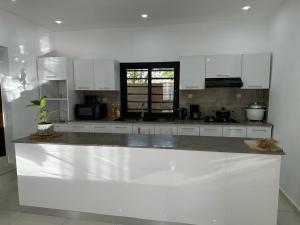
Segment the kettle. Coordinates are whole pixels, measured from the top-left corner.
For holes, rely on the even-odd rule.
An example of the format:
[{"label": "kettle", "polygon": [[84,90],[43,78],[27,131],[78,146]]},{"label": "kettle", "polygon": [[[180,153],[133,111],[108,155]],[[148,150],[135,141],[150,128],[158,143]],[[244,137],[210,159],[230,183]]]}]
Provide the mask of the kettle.
[{"label": "kettle", "polygon": [[187,109],[185,108],[178,108],[178,119],[180,120],[184,120],[187,116]]}]

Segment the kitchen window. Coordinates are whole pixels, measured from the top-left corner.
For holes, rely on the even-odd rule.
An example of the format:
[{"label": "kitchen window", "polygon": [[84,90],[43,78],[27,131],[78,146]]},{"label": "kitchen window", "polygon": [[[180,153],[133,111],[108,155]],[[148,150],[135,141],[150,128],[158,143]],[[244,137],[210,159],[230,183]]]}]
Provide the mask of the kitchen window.
[{"label": "kitchen window", "polygon": [[175,117],[179,106],[179,72],[180,62],[161,62],[159,63],[121,63],[121,107],[122,117],[127,118],[140,118],[143,110],[145,118],[170,117]]}]

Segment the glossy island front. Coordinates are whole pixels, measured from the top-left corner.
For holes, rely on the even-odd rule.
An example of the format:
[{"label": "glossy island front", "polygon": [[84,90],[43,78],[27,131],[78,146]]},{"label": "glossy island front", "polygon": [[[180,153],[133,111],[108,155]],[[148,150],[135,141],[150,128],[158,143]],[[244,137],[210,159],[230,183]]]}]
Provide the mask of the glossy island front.
[{"label": "glossy island front", "polygon": [[224,225],[277,225],[280,163],[282,154],[255,152],[245,145],[242,139],[230,138],[175,136],[134,135],[122,134],[99,134],[66,133],[60,138],[36,141],[25,138],[15,141],[20,205],[25,211],[34,210],[39,211],[56,210],[60,212],[78,212],[101,217],[110,222],[121,223],[125,221],[135,224],[139,223],[148,224],[188,224],[207,225],[211,224]]}]

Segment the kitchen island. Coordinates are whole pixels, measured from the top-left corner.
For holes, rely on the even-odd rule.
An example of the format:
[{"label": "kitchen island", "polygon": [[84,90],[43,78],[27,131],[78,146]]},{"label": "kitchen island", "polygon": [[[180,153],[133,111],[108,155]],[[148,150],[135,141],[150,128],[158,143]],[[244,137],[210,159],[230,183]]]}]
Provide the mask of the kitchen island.
[{"label": "kitchen island", "polygon": [[127,224],[188,224],[207,225],[211,224],[224,225],[277,225],[277,216],[280,166],[283,153],[263,153],[252,150],[245,144],[243,139],[231,138],[149,135],[113,134],[64,133],[62,137],[40,140],[20,139],[15,141],[17,162],[18,182],[20,204],[24,211],[32,211],[66,213],[72,212],[95,217],[111,222]]}]

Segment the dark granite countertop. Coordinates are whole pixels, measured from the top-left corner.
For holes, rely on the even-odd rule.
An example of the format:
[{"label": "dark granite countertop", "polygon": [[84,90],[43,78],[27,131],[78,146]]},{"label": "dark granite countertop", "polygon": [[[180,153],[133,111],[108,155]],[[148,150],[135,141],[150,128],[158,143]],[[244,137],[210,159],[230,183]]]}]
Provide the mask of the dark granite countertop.
[{"label": "dark granite countertop", "polygon": [[202,151],[216,152],[237,153],[260,154],[280,155],[284,155],[283,151],[279,153],[269,152],[261,152],[255,151],[250,148],[244,143],[244,139],[236,138],[214,137],[178,136],[152,135],[117,134],[106,134],[84,133],[63,133],[63,136],[56,138],[52,138],[40,140],[31,140],[27,137],[13,141],[16,143],[41,144],[73,145],[94,146],[107,146],[118,147],[141,148],[153,148],[160,149],[179,150]]},{"label": "dark granite countertop", "polygon": [[273,127],[273,125],[269,123],[265,122],[259,122],[241,121],[238,123],[212,123],[206,122],[202,120],[184,120],[166,121],[160,120],[162,121],[145,121],[131,120],[115,121],[107,119],[102,119],[104,120],[76,120],[68,122],[70,123],[87,123],[91,124],[106,123],[110,123],[115,124],[113,123],[119,124],[117,123],[126,124],[135,124],[162,125],[166,124],[171,125],[205,125],[226,126],[248,126],[267,127]]}]

